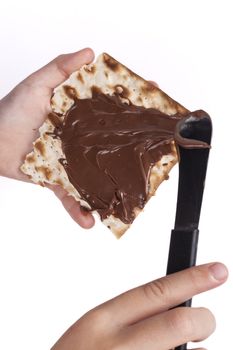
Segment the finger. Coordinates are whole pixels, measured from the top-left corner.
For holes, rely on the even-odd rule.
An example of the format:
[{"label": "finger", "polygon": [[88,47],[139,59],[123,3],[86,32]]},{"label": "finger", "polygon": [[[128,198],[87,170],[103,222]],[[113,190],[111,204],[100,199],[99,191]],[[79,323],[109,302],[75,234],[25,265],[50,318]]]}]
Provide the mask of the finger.
[{"label": "finger", "polygon": [[159,86],[155,81],[148,80],[149,83],[156,87],[160,87]]},{"label": "finger", "polygon": [[151,316],[169,309],[191,298],[195,295],[219,286],[226,281],[228,272],[225,266],[219,263],[212,263],[193,267],[180,272],[175,273],[131,290],[123,294],[104,304],[104,308],[109,309],[109,312],[114,315],[115,321],[120,323],[131,324]]},{"label": "finger", "polygon": [[73,53],[61,55],[57,57],[45,66],[40,69],[31,75],[24,81],[32,85],[34,84],[38,86],[39,85],[49,89],[53,89],[68,78],[71,73],[78,69],[85,64],[92,62],[94,58],[94,54],[91,48],[86,48],[80,51]]},{"label": "finger", "polygon": [[87,229],[93,227],[94,223],[94,218],[92,214],[86,210],[82,209],[79,202],[78,202],[71,196],[60,186],[53,186],[47,185],[48,189],[49,187],[61,201],[64,207],[69,214],[75,222],[79,224],[82,228],[86,228]]},{"label": "finger", "polygon": [[191,341],[201,341],[207,338],[214,332],[216,324],[215,319],[211,312],[207,309],[203,308],[189,308],[182,307],[173,309],[145,320],[126,328],[121,332],[119,341],[124,344],[124,348],[137,350],[141,349],[150,350],[165,350],[173,348]]}]

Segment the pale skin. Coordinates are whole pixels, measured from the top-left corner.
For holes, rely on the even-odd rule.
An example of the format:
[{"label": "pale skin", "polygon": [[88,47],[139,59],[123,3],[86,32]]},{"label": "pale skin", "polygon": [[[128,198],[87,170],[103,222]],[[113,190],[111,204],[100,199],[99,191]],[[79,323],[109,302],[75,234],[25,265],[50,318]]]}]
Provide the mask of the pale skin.
[{"label": "pale skin", "polygon": [[[219,286],[226,281],[228,274],[226,267],[220,263],[212,263],[191,268],[175,274],[156,280],[127,292],[101,305],[90,311],[77,321],[58,341],[51,350],[164,350],[169,350],[181,344],[191,341],[195,342],[206,339],[215,330],[215,320],[213,314],[207,308],[172,308],[191,297]],[[53,89],[61,83],[74,71],[93,60],[94,54],[91,49],[85,49],[75,53],[59,56],[47,65],[31,75],[14,88],[11,92],[0,101],[0,175],[23,181],[30,181],[19,169],[25,157],[32,149],[32,143],[38,135],[38,129],[41,125],[51,110],[50,100]],[[83,228],[91,228],[94,224],[94,218],[90,213],[82,212],[80,205],[59,186],[50,187],[61,201],[63,205],[72,218]]]}]

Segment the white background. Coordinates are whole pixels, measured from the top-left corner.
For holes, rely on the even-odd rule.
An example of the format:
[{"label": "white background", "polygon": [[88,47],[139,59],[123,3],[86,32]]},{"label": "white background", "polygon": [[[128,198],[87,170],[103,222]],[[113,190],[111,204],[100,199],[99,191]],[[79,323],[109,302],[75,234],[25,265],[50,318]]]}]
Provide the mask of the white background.
[{"label": "white background", "polygon": [[[90,45],[97,54],[106,51],[145,78],[157,81],[162,89],[190,109],[206,109],[213,119],[214,133],[201,219],[198,264],[217,260],[225,262],[231,271],[233,267],[232,248],[232,132],[232,35],[233,31],[231,1],[84,1],[8,1],[0,3],[0,97],[4,96],[20,80],[59,54],[71,52]],[[0,181],[0,349],[8,350],[17,349],[30,350],[49,349],[62,333],[85,312],[96,305],[130,288],[165,274],[170,232],[174,221],[177,184],[177,168],[171,172],[170,180],[163,183],[145,210],[122,239],[117,240],[99,221],[90,232],[79,228],[68,216],[53,194],[43,188],[3,178]],[[228,349],[232,348],[232,278],[225,286],[194,298],[194,306],[208,306],[217,317],[217,329],[214,335],[203,344],[211,350]]]}]

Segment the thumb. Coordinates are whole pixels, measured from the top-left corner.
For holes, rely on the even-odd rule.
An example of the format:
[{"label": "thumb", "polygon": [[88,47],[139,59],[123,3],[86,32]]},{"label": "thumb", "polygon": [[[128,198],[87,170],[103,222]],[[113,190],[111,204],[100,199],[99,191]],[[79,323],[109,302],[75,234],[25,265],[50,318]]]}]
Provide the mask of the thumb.
[{"label": "thumb", "polygon": [[94,53],[91,48],[86,48],[77,52],[68,54],[64,54],[57,57],[45,66],[40,69],[32,74],[27,78],[27,84],[39,86],[43,86],[43,87],[51,90],[53,89],[67,79],[71,73],[78,69],[85,64],[92,62],[94,58]]}]

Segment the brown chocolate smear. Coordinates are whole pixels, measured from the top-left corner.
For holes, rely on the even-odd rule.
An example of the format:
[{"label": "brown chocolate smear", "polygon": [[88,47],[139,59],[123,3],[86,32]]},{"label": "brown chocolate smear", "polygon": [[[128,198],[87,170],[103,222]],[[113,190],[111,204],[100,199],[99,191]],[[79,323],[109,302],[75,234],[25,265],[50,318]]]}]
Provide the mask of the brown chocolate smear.
[{"label": "brown chocolate smear", "polygon": [[[161,159],[163,155],[171,153],[171,142],[174,138],[177,123],[185,117],[181,114],[167,115],[155,109],[136,106],[129,102],[129,104],[123,103],[118,95],[105,95],[95,90],[91,99],[76,99],[73,105],[66,115],[62,124],[55,127],[54,136],[62,140],[62,148],[67,161],[60,160],[68,175],[70,181],[77,190],[82,198],[95,210],[100,214],[102,220],[112,214],[127,224],[131,223],[135,217],[134,208],[143,208],[148,198],[148,191],[150,171],[154,164]],[[192,140],[182,138],[182,142],[192,146]],[[197,147],[194,143],[193,147]]]}]

